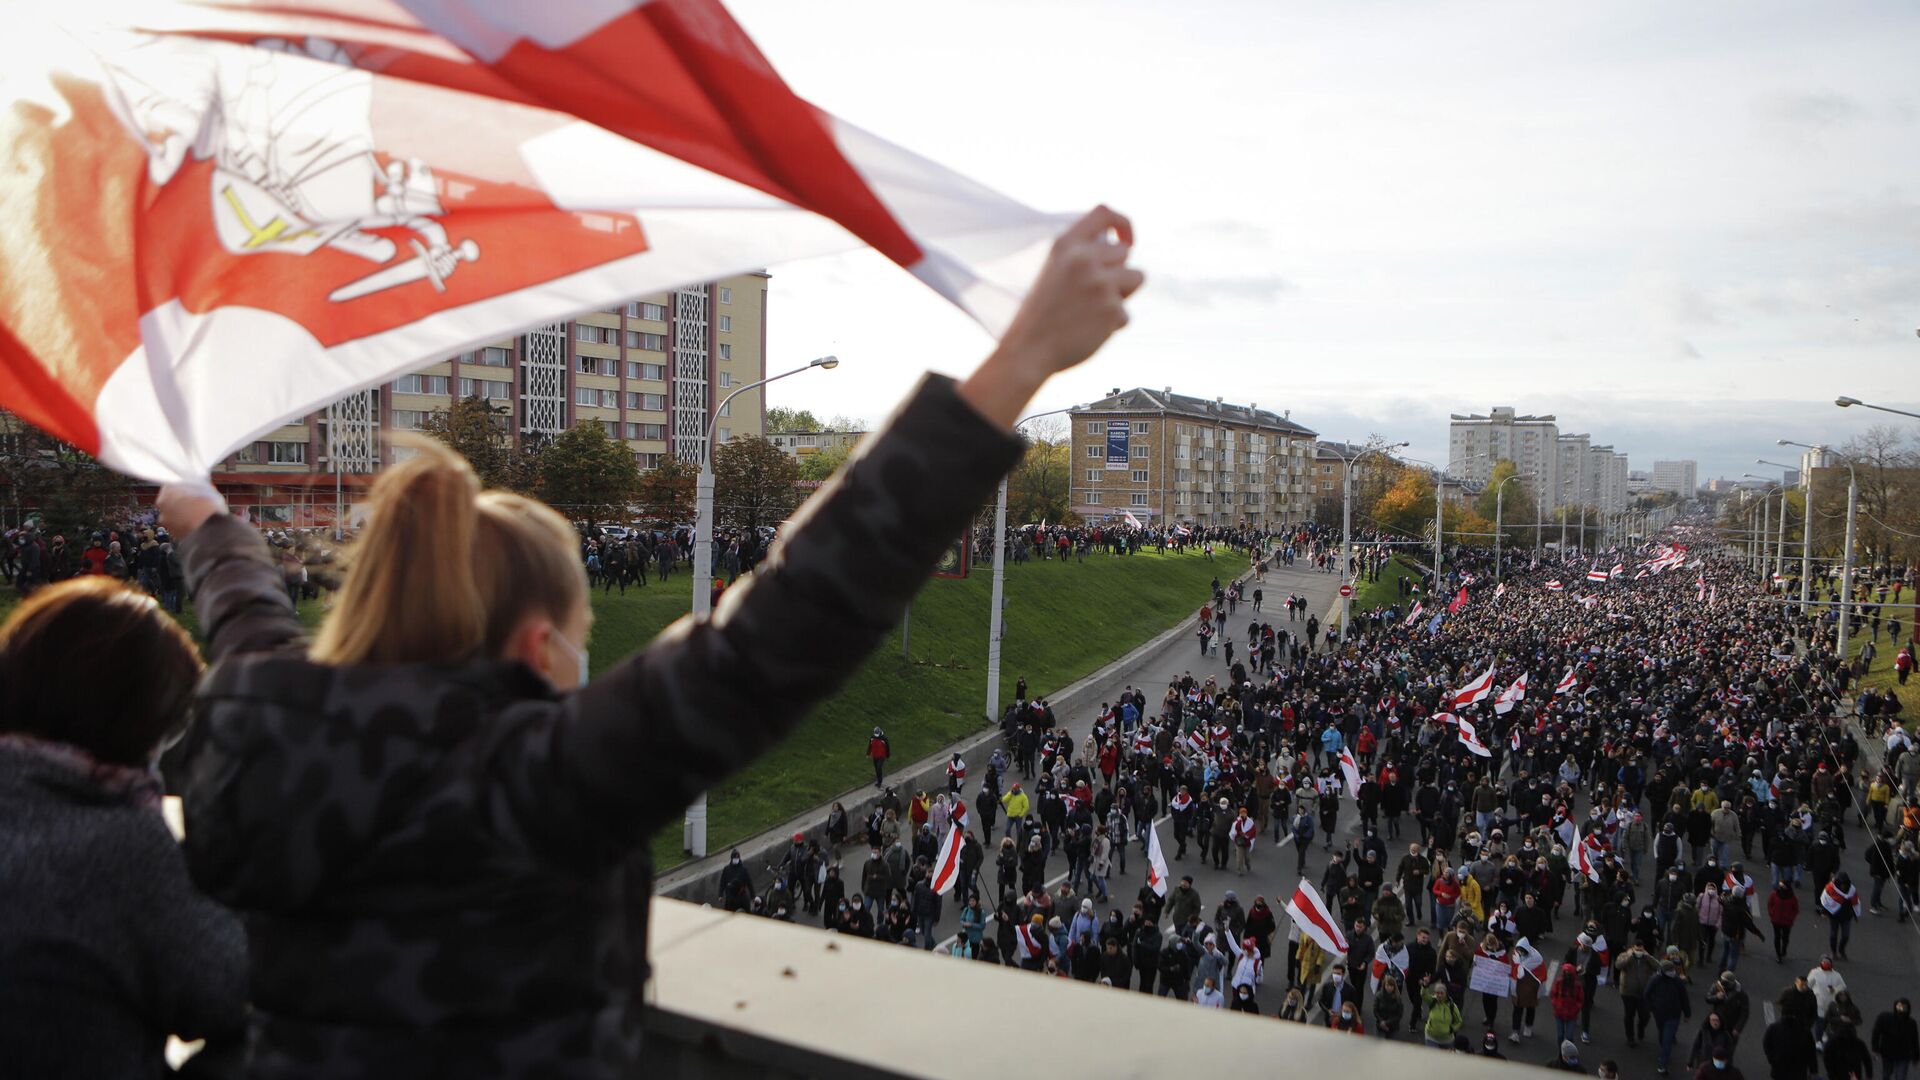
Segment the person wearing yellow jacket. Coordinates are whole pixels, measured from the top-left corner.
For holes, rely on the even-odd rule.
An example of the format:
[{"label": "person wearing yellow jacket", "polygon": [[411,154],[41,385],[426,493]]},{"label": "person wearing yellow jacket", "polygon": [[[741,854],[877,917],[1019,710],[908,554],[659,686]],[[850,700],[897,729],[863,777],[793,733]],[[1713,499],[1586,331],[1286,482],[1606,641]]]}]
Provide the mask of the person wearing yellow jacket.
[{"label": "person wearing yellow jacket", "polygon": [[1482,886],[1463,867],[1460,873],[1460,896],[1458,904],[1459,911],[1470,915],[1476,923],[1484,923],[1486,917]]},{"label": "person wearing yellow jacket", "polygon": [[1026,818],[1030,809],[1030,800],[1016,781],[1001,798],[1001,804],[1007,816],[1007,835],[1011,835],[1018,824]]}]

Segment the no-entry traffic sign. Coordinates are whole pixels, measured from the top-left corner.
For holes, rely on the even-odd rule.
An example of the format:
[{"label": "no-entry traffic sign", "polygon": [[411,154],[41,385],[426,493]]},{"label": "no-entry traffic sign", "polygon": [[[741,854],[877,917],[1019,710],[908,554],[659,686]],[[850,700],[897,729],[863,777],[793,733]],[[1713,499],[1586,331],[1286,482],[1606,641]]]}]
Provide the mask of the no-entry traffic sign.
[{"label": "no-entry traffic sign", "polygon": [[1344,598],[1351,598],[1354,594],[1354,587],[1350,584],[1342,584],[1339,589],[1340,596]]}]

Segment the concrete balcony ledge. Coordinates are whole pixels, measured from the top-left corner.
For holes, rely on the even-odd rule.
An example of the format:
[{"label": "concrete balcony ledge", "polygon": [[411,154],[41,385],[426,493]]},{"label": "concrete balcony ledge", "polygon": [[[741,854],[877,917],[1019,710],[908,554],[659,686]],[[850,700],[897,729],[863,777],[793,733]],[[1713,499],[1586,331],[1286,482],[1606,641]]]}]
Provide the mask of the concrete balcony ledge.
[{"label": "concrete balcony ledge", "polygon": [[646,1042],[649,1073],[700,1077],[1011,1077],[1039,1075],[1157,1078],[1268,1075],[1277,1069],[1308,1076],[1421,1076],[1423,1080],[1466,1080],[1514,1064],[1330,1031],[1021,971],[665,899],[652,901],[650,1013]]}]

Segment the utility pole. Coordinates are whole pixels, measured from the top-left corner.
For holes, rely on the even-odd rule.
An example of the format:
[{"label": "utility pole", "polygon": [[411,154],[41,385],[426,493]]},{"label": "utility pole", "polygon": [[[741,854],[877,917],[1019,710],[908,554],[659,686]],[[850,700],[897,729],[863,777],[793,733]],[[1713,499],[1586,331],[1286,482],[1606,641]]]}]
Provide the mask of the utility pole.
[{"label": "utility pole", "polygon": [[1844,662],[1850,633],[1850,617],[1852,602],[1852,588],[1857,505],[1857,478],[1849,462],[1848,507],[1845,540],[1843,554],[1843,565],[1836,647],[1837,656]]},{"label": "utility pole", "polygon": [[1776,548],[1774,574],[1783,577],[1784,573],[1784,538],[1788,512],[1787,492],[1783,485],[1781,492],[1781,516],[1776,538]]},{"label": "utility pole", "polygon": [[1802,615],[1805,616],[1810,610],[1810,581],[1811,577],[1810,556],[1812,544],[1814,469],[1805,470],[1806,485],[1804,494],[1801,575],[1799,597]]},{"label": "utility pole", "polygon": [[1434,542],[1434,571],[1436,592],[1440,589],[1443,557],[1443,525],[1444,473],[1436,471],[1435,484],[1436,492]]}]

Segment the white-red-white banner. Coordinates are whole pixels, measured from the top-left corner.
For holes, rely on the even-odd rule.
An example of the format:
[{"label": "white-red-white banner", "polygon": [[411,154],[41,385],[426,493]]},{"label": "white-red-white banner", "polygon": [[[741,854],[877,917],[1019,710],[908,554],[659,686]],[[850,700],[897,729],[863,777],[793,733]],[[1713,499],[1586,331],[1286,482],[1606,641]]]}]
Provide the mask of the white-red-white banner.
[{"label": "white-red-white banner", "polygon": [[152,0],[127,7],[127,25],[61,25],[61,4],[12,9],[0,46],[0,145],[11,174],[0,195],[0,405],[126,472],[151,480],[197,479],[241,444],[343,395],[480,344],[635,297],[798,258],[867,245],[894,260],[997,334],[1067,218],[1039,213],[818,110],[794,94],[718,0],[563,0],[507,4],[429,0]]},{"label": "white-red-white banner", "polygon": [[1284,907],[1302,934],[1316,942],[1322,949],[1335,956],[1345,956],[1348,951],[1348,944],[1335,919],[1313,885],[1302,878]]}]

